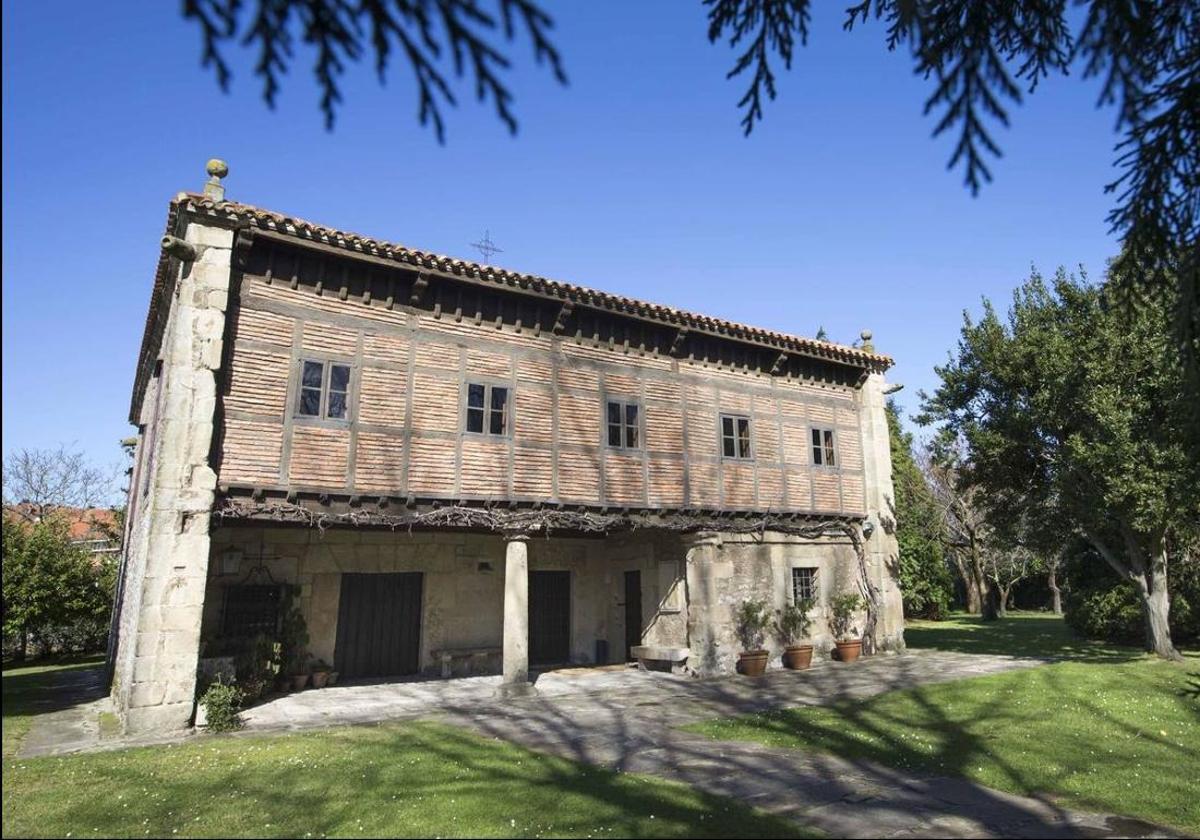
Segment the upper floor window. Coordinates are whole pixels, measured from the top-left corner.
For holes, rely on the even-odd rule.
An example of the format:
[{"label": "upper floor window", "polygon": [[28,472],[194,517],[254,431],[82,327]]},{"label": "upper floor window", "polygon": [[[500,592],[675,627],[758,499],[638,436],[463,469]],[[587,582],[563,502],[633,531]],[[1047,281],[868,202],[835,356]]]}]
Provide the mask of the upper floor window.
[{"label": "upper floor window", "polygon": [[509,424],[509,388],[500,386],[470,383],[467,388],[466,431],[474,433],[502,436],[508,434]]},{"label": "upper floor window", "polygon": [[725,457],[732,458],[747,459],[751,458],[750,417],[724,414],[720,416],[722,444],[722,452]]},{"label": "upper floor window", "polygon": [[301,365],[301,380],[298,398],[298,415],[341,420],[347,419],[349,402],[350,374],[350,365],[308,360],[302,360]]},{"label": "upper floor window", "polygon": [[836,466],[834,435],[833,430],[814,428],[811,431],[812,440],[813,460],[814,465],[832,467]]},{"label": "upper floor window", "polygon": [[607,402],[607,414],[608,446],[618,448],[637,449],[640,445],[640,406],[635,402],[630,402],[611,400]]},{"label": "upper floor window", "polygon": [[814,602],[817,600],[817,568],[811,567],[793,567],[792,572],[792,589],[793,603],[798,604],[806,600]]}]

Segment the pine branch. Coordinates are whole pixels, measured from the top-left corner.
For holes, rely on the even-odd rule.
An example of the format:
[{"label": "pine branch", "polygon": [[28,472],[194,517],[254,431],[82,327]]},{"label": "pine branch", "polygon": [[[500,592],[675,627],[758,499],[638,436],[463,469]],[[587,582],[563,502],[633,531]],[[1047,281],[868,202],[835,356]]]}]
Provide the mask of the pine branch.
[{"label": "pine branch", "polygon": [[712,44],[725,37],[727,29],[729,46],[736,47],[749,37],[749,45],[738,57],[725,78],[732,79],[753,67],[753,76],[749,86],[737,105],[745,111],[741,123],[744,134],[748,136],[756,124],[763,119],[763,95],[772,100],[776,97],[775,77],[770,65],[772,54],[778,55],[786,69],[790,69],[796,40],[802,45],[807,43],[810,16],[809,0],[703,0],[709,8],[708,38]]}]

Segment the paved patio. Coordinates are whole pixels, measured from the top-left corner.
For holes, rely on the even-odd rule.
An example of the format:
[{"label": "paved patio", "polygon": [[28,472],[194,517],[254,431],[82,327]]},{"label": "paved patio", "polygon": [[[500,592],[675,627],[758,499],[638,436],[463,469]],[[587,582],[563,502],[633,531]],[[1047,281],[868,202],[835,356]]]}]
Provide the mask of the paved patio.
[{"label": "paved patio", "polygon": [[[738,677],[704,680],[626,669],[568,669],[537,676],[538,696],[502,701],[494,697],[499,677],[344,685],[280,697],[244,712],[246,727],[234,737],[348,724],[373,724],[416,718],[438,720],[539,751],[586,763],[678,781],[708,793],[730,796],[838,837],[1167,837],[1175,835],[1134,819],[1065,810],[1047,799],[1008,795],[957,777],[925,776],[826,754],[774,748],[743,742],[719,742],[680,731],[680,726],[716,717],[865,697],[892,690],[1041,665],[1042,660],[917,650],[900,656],[879,656],[849,666],[823,662],[804,672],[772,672],[757,681]],[[95,702],[37,718],[20,752],[24,755],[124,746],[131,743],[101,739],[84,719],[96,709]]]}]

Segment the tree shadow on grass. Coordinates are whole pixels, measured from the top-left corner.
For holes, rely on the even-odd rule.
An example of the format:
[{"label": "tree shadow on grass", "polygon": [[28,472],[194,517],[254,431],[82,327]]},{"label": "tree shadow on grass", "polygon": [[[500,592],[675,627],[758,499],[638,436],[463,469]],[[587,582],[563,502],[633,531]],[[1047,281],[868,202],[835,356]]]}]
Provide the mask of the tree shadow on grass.
[{"label": "tree shadow on grass", "polygon": [[3,707],[5,716],[28,715],[39,715],[63,710],[95,701],[105,696],[109,690],[104,679],[104,666],[90,659],[52,670],[39,670],[7,669],[3,677]]},{"label": "tree shadow on grass", "polygon": [[[96,827],[110,835],[221,835],[498,836],[607,836],[788,837],[805,836],[796,824],[761,813],[730,799],[676,786],[649,784],[610,769],[586,766],[489,741],[460,729],[414,723],[398,725],[348,728],[301,735],[209,740],[176,748],[25,762],[21,772],[44,771],[43,787],[61,792],[43,799],[33,794],[19,772],[9,781],[21,785],[11,812],[6,801],[6,830],[36,828],[38,833]],[[72,770],[89,781],[86,793],[61,783]],[[43,808],[35,817],[27,809]]]},{"label": "tree shadow on grass", "polygon": [[[681,716],[672,713],[670,697],[645,703],[595,698],[586,703],[531,703],[497,712],[458,710],[478,732],[584,762],[677,780],[708,793],[745,797],[756,805],[793,809],[800,821],[834,834],[906,829],[920,831],[936,819],[962,820],[993,831],[1034,836],[1080,836],[1063,808],[1044,798],[1022,801],[966,779],[971,761],[996,762],[1017,790],[1027,787],[1021,771],[993,755],[986,735],[975,734],[916,689],[916,696],[927,728],[939,733],[932,755],[900,735],[911,721],[897,718],[881,720],[867,714],[857,696],[870,692],[863,675],[899,685],[927,676],[927,664],[915,657],[820,669],[820,691],[831,704],[834,721],[820,727],[816,739],[819,752],[802,752],[777,745],[726,741],[718,731],[712,739],[675,730]],[[764,703],[779,705],[781,685],[799,685],[805,675],[781,675],[762,684],[763,699],[746,690],[751,681],[715,681],[682,690],[694,716],[698,706],[710,713],[736,714],[759,708],[752,718],[756,728],[778,734],[783,745],[795,742],[796,712],[760,711]],[[996,719],[1019,720],[1020,711],[1006,707],[1004,697],[989,700],[983,712]],[[874,742],[864,749],[863,732]]]}]

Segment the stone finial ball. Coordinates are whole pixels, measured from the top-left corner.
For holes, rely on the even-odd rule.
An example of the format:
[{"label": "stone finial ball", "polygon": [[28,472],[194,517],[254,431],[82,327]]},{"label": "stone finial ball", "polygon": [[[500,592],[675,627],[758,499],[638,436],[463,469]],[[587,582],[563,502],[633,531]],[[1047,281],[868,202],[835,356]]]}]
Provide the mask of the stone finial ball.
[{"label": "stone finial ball", "polygon": [[868,342],[872,339],[873,335],[872,331],[865,329],[861,331],[860,336],[864,342]]},{"label": "stone finial ball", "polygon": [[221,159],[213,158],[208,161],[206,165],[206,170],[209,175],[216,178],[222,178],[228,175],[229,168],[227,163]]}]

